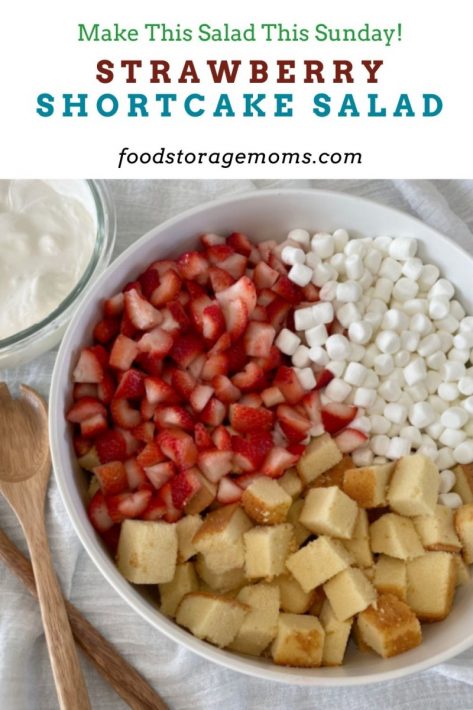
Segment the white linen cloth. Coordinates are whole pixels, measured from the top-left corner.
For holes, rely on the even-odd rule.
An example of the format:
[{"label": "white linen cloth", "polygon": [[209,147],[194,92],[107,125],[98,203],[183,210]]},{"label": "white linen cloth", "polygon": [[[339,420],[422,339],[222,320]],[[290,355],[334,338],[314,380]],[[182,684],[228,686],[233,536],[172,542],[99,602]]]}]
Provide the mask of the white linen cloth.
[{"label": "white linen cloth", "polygon": [[[473,649],[433,669],[396,681],[361,687],[341,689],[316,689],[287,686],[255,679],[221,668],[180,647],[152,628],[129,608],[105,581],[87,556],[73,530],[52,479],[49,489],[47,504],[47,526],[54,562],[65,594],[84,614],[148,680],[175,710],[259,710],[266,707],[276,710],[300,709],[337,710],[347,707],[351,710],[373,710],[385,706],[393,710],[473,708]],[[276,187],[315,187],[359,195],[405,210],[446,234],[473,253],[473,181],[257,181],[239,180],[203,181],[111,181],[109,185],[117,207],[118,225],[117,254],[155,225],[184,210],[223,195]],[[54,710],[57,702],[37,604],[5,566],[0,562],[0,710]],[[51,352],[16,370],[0,371],[0,378],[13,388],[21,382],[32,385],[47,397],[55,354]],[[127,707],[102,680],[88,662],[82,659],[92,706],[102,710]],[[0,502],[0,526],[24,552],[26,546],[17,520],[2,498]]]}]

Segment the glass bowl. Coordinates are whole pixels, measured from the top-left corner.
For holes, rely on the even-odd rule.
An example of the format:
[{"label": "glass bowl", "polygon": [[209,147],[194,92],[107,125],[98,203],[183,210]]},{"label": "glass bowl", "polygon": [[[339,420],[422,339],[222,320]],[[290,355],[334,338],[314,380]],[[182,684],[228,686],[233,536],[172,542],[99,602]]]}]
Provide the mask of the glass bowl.
[{"label": "glass bowl", "polygon": [[0,340],[0,369],[22,365],[57,345],[60,340],[75,309],[89,287],[103,271],[110,261],[116,239],[116,214],[115,207],[106,184],[102,181],[88,180],[47,180],[46,182],[59,192],[69,197],[74,197],[84,205],[94,220],[96,228],[96,237],[94,249],[89,262],[81,278],[65,299],[45,318],[31,326],[8,337]]}]

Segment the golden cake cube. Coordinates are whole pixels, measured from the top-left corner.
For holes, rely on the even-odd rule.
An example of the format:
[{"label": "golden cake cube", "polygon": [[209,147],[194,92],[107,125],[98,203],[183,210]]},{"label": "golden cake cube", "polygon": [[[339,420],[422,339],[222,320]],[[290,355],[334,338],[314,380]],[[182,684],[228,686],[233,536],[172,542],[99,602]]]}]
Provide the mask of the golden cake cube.
[{"label": "golden cake cube", "polygon": [[325,634],[324,630],[319,620],[315,616],[300,615],[288,613],[280,613],[279,618],[277,636],[273,642],[271,650],[273,660],[276,664],[281,665],[300,667],[319,667],[322,662],[322,658]]},{"label": "golden cake cube", "polygon": [[456,480],[452,490],[460,495],[464,504],[473,503],[473,464],[469,464],[465,465],[458,465],[453,470],[456,476]]},{"label": "golden cake cube", "polygon": [[427,553],[407,562],[407,602],[421,622],[429,622],[440,621],[447,617],[452,607],[457,578],[457,566],[452,553],[436,551]]},{"label": "golden cake cube", "polygon": [[369,525],[367,513],[365,509],[359,508],[355,525],[351,539],[342,541],[345,548],[350,552],[354,559],[357,566],[363,568],[370,568],[373,564],[373,557],[371,549],[369,531]]},{"label": "golden cake cube", "polygon": [[174,617],[178,607],[184,596],[189,593],[199,590],[199,582],[192,564],[193,563],[188,562],[181,564],[177,564],[174,577],[170,582],[164,583],[159,585],[160,597],[161,602],[160,609],[166,616]]},{"label": "golden cake cube", "polygon": [[390,507],[396,512],[405,516],[414,516],[434,514],[438,496],[440,481],[439,472],[434,462],[429,458],[421,454],[414,454],[400,459],[397,463],[391,478],[387,496]]},{"label": "golden cake cube", "polygon": [[338,486],[339,488],[343,488],[343,480],[345,471],[354,467],[353,461],[350,455],[343,455],[343,458],[335,465],[320,475],[313,481],[310,483],[310,487],[323,487]]},{"label": "golden cake cube", "polygon": [[306,528],[319,535],[323,534],[344,539],[351,539],[357,519],[358,509],[357,504],[336,486],[324,488],[313,488],[308,491],[300,516],[300,521]]},{"label": "golden cake cube", "polygon": [[420,624],[415,614],[406,603],[400,600],[397,596],[389,594],[379,594],[376,606],[370,606],[359,614],[356,625],[357,636],[362,642],[384,658],[392,657],[405,652],[421,644],[422,640],[422,633]]},{"label": "golden cake cube", "polygon": [[288,512],[287,518],[287,522],[293,524],[295,538],[297,547],[300,547],[313,533],[300,523],[300,516],[304,503],[304,499],[300,498],[293,503]]},{"label": "golden cake cube", "polygon": [[285,522],[289,509],[293,502],[292,498],[277,481],[268,477],[259,477],[243,492],[241,499],[241,503],[246,513],[252,520],[261,525],[272,525]]},{"label": "golden cake cube", "polygon": [[255,579],[262,578],[270,581],[285,571],[285,564],[288,557],[296,548],[293,525],[287,523],[271,526],[259,526],[251,529],[244,534],[245,561],[245,573],[248,579]]},{"label": "golden cake cube", "polygon": [[323,605],[320,615],[320,620],[325,632],[325,636],[322,660],[322,666],[337,666],[342,665],[353,621],[351,618],[341,622],[336,616],[328,600],[326,600]]},{"label": "golden cake cube", "polygon": [[374,553],[383,553],[388,556],[406,560],[411,559],[424,554],[424,549],[411,518],[404,517],[393,513],[386,513],[370,525],[370,532],[371,548]]},{"label": "golden cake cube", "polygon": [[249,607],[249,611],[234,639],[228,649],[251,655],[258,656],[266,649],[277,634],[280,602],[279,589],[275,584],[261,583],[243,587],[235,598]]},{"label": "golden cake cube", "polygon": [[282,477],[277,480],[279,484],[292,498],[294,500],[301,496],[303,485],[296,468],[294,467],[287,470]]},{"label": "golden cake cube", "polygon": [[117,567],[126,579],[136,584],[157,584],[169,582],[173,579],[176,567],[178,544],[177,538],[176,525],[161,521],[147,521],[128,519],[122,523],[117,551]]},{"label": "golden cake cube", "polygon": [[306,448],[303,454],[297,464],[297,469],[302,481],[305,485],[309,485],[320,475],[334,466],[342,460],[342,454],[329,434],[326,433],[318,437],[314,438]]},{"label": "golden cake cube", "polygon": [[454,522],[454,518],[455,514],[453,510],[443,505],[437,505],[433,515],[419,516],[414,517],[413,521],[418,534],[425,549],[431,551],[459,552],[461,549],[461,543],[455,531]]},{"label": "golden cake cube", "polygon": [[214,572],[213,569],[209,568],[203,555],[198,554],[195,561],[195,570],[200,579],[213,591],[225,593],[241,588],[246,582],[244,566],[227,570],[223,572]]},{"label": "golden cake cube", "polygon": [[324,583],[354,562],[351,554],[346,550],[340,541],[325,536],[321,536],[309,543],[290,556],[286,562],[286,566],[305,592],[309,592]]},{"label": "golden cake cube", "polygon": [[291,613],[302,614],[306,613],[314,603],[316,596],[315,590],[306,593],[295,578],[290,573],[286,573],[277,577],[274,582],[279,586],[280,594],[280,607],[282,611]]},{"label": "golden cake cube", "polygon": [[465,563],[461,555],[462,554],[455,554],[453,555],[457,570],[456,586],[462,586],[466,584],[470,581],[470,575],[468,566]]},{"label": "golden cake cube", "polygon": [[378,558],[374,568],[374,576],[373,583],[379,594],[393,594],[403,601],[407,600],[407,570],[405,560],[387,556],[382,554]]},{"label": "golden cake cube", "polygon": [[197,551],[204,555],[207,566],[216,573],[222,573],[232,569],[242,567],[244,563],[244,557],[243,534],[252,527],[252,522],[238,504],[223,506],[208,514],[203,523],[197,531],[192,540],[194,546]]},{"label": "golden cake cube", "polygon": [[187,515],[176,522],[176,527],[178,539],[178,560],[181,562],[185,562],[198,553],[193,543],[193,537],[200,528],[203,522],[201,517],[198,515]]},{"label": "golden cake cube", "polygon": [[343,489],[346,494],[355,501],[362,508],[372,508],[383,507],[387,505],[387,489],[395,464],[393,463],[369,466],[357,468],[353,468],[345,471],[343,482]]},{"label": "golden cake cube", "polygon": [[467,504],[457,509],[455,516],[455,526],[456,532],[461,542],[463,550],[463,558],[466,564],[473,564],[473,504]]},{"label": "golden cake cube", "polygon": [[188,629],[197,637],[208,641],[219,647],[228,646],[235,638],[246,616],[250,610],[248,606],[234,599],[205,592],[196,592],[185,595],[177,610],[176,619],[178,624]]},{"label": "golden cake cube", "polygon": [[360,569],[352,567],[348,568],[340,572],[324,584],[324,591],[338,621],[344,621],[363,610],[377,599],[377,591]]}]

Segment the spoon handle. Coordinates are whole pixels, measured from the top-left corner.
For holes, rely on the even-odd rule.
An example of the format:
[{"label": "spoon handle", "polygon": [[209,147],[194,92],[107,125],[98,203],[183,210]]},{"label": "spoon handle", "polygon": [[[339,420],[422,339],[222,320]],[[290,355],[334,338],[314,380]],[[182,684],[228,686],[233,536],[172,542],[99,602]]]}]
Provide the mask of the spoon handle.
[{"label": "spoon handle", "polygon": [[23,524],[31,558],[46,639],[61,710],[90,710],[89,698],[79,662],[62,594],[53,566],[44,524],[44,520],[37,516],[33,525]]}]

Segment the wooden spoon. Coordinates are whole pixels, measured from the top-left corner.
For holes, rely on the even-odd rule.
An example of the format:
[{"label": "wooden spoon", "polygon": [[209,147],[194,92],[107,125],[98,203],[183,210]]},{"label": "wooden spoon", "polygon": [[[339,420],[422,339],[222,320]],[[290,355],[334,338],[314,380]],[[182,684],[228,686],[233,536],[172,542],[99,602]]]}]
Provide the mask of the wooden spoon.
[{"label": "wooden spoon", "polygon": [[51,467],[48,436],[47,407],[43,399],[32,389],[24,385],[20,386],[20,399],[13,399],[6,384],[0,382],[0,490],[15,512],[23,528],[30,552],[47,643],[60,706],[64,710],[88,710],[90,706],[87,690],[82,674],[61,591],[53,567],[45,529],[44,503]]}]

